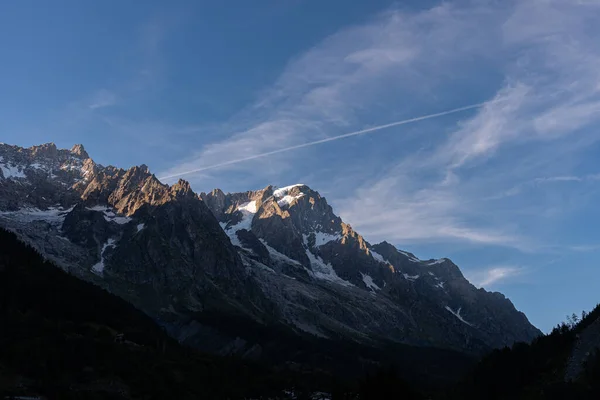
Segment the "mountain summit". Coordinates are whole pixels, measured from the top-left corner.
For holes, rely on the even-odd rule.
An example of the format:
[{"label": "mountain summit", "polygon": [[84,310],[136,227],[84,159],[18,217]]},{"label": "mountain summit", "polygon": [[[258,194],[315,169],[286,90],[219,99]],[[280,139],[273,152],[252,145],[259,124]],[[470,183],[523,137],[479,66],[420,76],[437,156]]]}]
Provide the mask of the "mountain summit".
[{"label": "mountain summit", "polygon": [[473,353],[532,339],[541,333],[501,294],[474,288],[450,259],[422,260],[387,243],[371,244],[338,217],[322,195],[303,184],[279,188],[269,186],[261,190],[226,194],[219,189],[197,195],[186,181],[165,186],[144,166],[123,169],[96,164],[81,145],[63,151],[50,144],[25,148],[0,144],[0,223],[71,274],[96,284],[131,302],[165,327],[179,341],[207,350],[258,357],[268,351],[269,343],[281,340],[275,335],[252,335],[224,321],[245,321],[261,330],[281,329],[293,336],[340,340],[376,347],[386,343],[442,348]]}]

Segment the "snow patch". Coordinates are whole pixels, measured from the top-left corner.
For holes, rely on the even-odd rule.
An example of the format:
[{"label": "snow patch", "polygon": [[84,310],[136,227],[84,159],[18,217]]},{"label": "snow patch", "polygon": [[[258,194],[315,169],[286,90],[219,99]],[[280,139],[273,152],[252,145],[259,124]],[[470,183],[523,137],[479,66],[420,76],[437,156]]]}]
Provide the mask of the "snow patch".
[{"label": "snow patch", "polygon": [[62,225],[66,216],[73,208],[65,209],[61,207],[49,207],[48,209],[42,210],[35,208],[24,208],[14,211],[0,211],[0,216],[4,216],[6,218],[19,221],[25,223],[34,222],[32,221],[41,220],[45,221],[53,225],[58,226]]},{"label": "snow patch", "polygon": [[103,245],[100,256],[100,261],[94,265],[93,265],[91,269],[93,273],[97,274],[95,275],[103,276],[103,272],[105,267],[104,260],[104,254],[107,248],[110,247],[115,247],[115,240],[113,239],[108,239],[108,241]]},{"label": "snow patch", "polygon": [[446,258],[440,258],[442,259],[435,260],[427,263],[426,265],[431,266],[435,265],[440,264],[446,261]]},{"label": "snow patch", "polygon": [[131,218],[123,216],[117,216],[113,217],[107,216],[105,214],[105,220],[114,222],[120,225],[126,224],[130,222],[131,220]]},{"label": "snow patch", "polygon": [[300,193],[299,195],[295,196],[285,195],[284,197],[277,201],[278,205],[281,207],[289,206],[295,200],[300,198],[304,196],[304,193]]},{"label": "snow patch", "polygon": [[237,234],[238,229],[232,229],[232,227],[229,227],[229,229],[225,230],[225,232],[230,239],[231,242],[234,246],[243,247],[241,242],[238,237]]},{"label": "snow patch", "polygon": [[303,235],[304,242],[306,255],[309,259],[311,266],[311,270],[307,272],[316,279],[324,280],[339,284],[345,286],[354,286],[349,282],[339,277],[335,272],[331,264],[324,262],[320,257],[313,254],[310,250],[307,241],[307,235]]},{"label": "snow patch", "polygon": [[61,170],[71,171],[73,170],[77,170],[81,171],[81,167],[78,165],[71,165],[65,164],[60,167]]},{"label": "snow patch", "polygon": [[362,278],[363,281],[368,288],[374,291],[377,290],[381,290],[381,288],[376,284],[375,283],[370,275],[366,274],[365,274],[361,272]]},{"label": "snow patch", "polygon": [[420,277],[420,275],[416,275],[412,276],[405,273],[403,275],[405,279],[409,280],[414,282],[414,281]]},{"label": "snow patch", "polygon": [[106,206],[96,205],[97,206],[90,207],[86,207],[87,210],[98,211],[103,211],[101,212],[109,211],[110,209],[110,208]]},{"label": "snow patch", "polygon": [[435,285],[433,286],[437,287],[441,289],[444,289],[444,282],[439,282]]},{"label": "snow patch", "polygon": [[29,167],[37,170],[41,170],[47,172],[51,169],[47,166],[39,163],[33,163],[29,165]]},{"label": "snow patch", "polygon": [[243,212],[245,211],[249,213],[253,214],[257,212],[257,202],[255,201],[251,201],[238,206],[238,210],[242,211]]},{"label": "snow patch", "polygon": [[12,167],[7,164],[0,163],[0,167],[2,170],[5,179],[21,178],[25,178],[25,174],[23,172],[22,168],[18,167],[17,166],[13,164]]},{"label": "snow patch", "polygon": [[401,250],[397,250],[400,251],[398,252],[404,255],[409,258],[410,261],[414,262],[418,262],[422,261],[408,253]]},{"label": "snow patch", "polygon": [[262,243],[267,249],[272,259],[276,261],[281,262],[288,264],[292,264],[297,266],[302,268],[302,264],[299,262],[290,258],[284,254],[279,252],[268,244],[263,238],[259,239]]},{"label": "snow patch", "polygon": [[292,185],[277,189],[273,192],[273,196],[276,198],[281,198],[285,196],[292,188],[302,186],[306,186],[303,184],[296,184]]},{"label": "snow patch", "polygon": [[315,232],[315,246],[322,246],[332,241],[337,241],[341,239],[343,237],[339,234],[332,234],[321,232]]},{"label": "snow patch", "polygon": [[377,261],[384,263],[389,264],[389,263],[382,255],[378,253],[373,250],[370,250],[372,257]]},{"label": "snow patch", "polygon": [[137,225],[136,228],[138,233],[145,228],[145,224],[143,223],[141,223]]},{"label": "snow patch", "polygon": [[447,310],[455,316],[461,321],[466,324],[470,326],[472,326],[472,324],[468,322],[463,319],[460,313],[461,313],[462,308],[460,307],[456,312],[452,310],[449,306],[446,306],[445,309]]},{"label": "snow patch", "polygon": [[250,230],[253,217],[257,210],[256,201],[252,201],[238,206],[238,210],[242,213],[242,220],[235,225],[230,227],[229,229],[233,229],[236,231],[243,229]]},{"label": "snow patch", "polygon": [[335,272],[333,268],[330,263],[325,263],[320,257],[315,255],[307,248],[306,253],[311,265],[312,271],[309,271],[309,274],[313,276],[314,278],[327,281],[345,286],[354,286],[349,282],[344,280],[338,276]]},{"label": "snow patch", "polygon": [[254,216],[257,211],[257,206],[256,201],[249,201],[251,202],[244,203],[238,206],[236,209],[242,213],[242,218],[237,224],[233,225],[229,225],[226,223],[221,222],[220,224],[221,226],[229,237],[233,245],[240,247],[243,247],[237,235],[237,231],[244,229],[250,231],[252,222]]},{"label": "snow patch", "polygon": [[105,220],[109,222],[114,222],[120,225],[126,224],[133,220],[129,217],[123,216],[118,216],[110,207],[106,206],[97,205],[92,207],[86,207],[86,209],[99,212],[103,212]]}]

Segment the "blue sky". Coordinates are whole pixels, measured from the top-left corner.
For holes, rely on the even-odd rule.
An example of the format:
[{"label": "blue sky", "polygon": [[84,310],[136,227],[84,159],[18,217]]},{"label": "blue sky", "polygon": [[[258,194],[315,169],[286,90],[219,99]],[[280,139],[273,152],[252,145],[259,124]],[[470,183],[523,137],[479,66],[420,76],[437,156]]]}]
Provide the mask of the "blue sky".
[{"label": "blue sky", "polygon": [[[199,169],[203,171],[184,175],[198,192],[218,187],[231,192],[302,182],[321,192],[346,221],[373,243],[385,239],[424,258],[451,257],[475,284],[505,293],[539,327],[546,331],[572,312],[590,308],[599,302],[600,216],[600,55],[599,0],[448,1],[444,2],[336,1],[320,2],[307,0],[206,2],[135,2],[25,1],[0,4],[0,141],[26,146],[52,141],[65,148],[82,142],[97,162],[125,167],[145,163],[161,177]],[[483,102],[482,107],[214,168],[220,164],[351,132]]]}]

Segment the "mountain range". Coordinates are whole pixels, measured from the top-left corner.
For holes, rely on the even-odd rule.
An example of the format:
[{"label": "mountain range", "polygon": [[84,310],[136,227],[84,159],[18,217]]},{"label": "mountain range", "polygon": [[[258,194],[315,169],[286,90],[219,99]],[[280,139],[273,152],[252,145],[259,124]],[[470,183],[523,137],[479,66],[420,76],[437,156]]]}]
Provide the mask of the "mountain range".
[{"label": "mountain range", "polygon": [[[80,144],[67,151],[51,143],[29,148],[0,144],[0,224],[68,273],[110,291],[146,313],[180,343],[218,354],[232,354],[252,359],[268,358],[282,352],[281,338],[308,338],[324,342],[343,342],[374,349],[396,346],[447,351],[475,356],[517,342],[529,342],[541,334],[503,294],[476,288],[464,277],[457,265],[447,258],[423,260],[386,242],[371,244],[333,212],[325,197],[304,184],[229,194],[217,189],[207,193],[196,194],[184,179],[170,186],[160,182],[145,165],[124,169],[96,164]],[[288,347],[279,361],[286,364],[294,351]]]}]

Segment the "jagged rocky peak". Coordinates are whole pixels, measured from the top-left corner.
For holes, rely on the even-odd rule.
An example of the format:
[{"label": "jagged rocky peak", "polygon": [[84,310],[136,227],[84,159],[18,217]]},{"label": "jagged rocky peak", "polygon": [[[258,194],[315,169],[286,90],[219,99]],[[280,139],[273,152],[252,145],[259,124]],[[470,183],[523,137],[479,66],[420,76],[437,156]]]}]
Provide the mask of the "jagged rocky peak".
[{"label": "jagged rocky peak", "polygon": [[205,203],[213,213],[217,219],[222,222],[224,214],[226,205],[226,198],[225,194],[222,190],[217,188],[208,193],[201,192],[198,196],[201,200],[205,202]]},{"label": "jagged rocky peak", "polygon": [[171,192],[175,197],[179,198],[192,197],[196,197],[193,195],[195,195],[191,188],[190,184],[187,180],[179,179],[178,182],[171,186]]},{"label": "jagged rocky peak", "polygon": [[41,145],[33,146],[30,149],[33,157],[37,157],[42,156],[48,158],[54,158],[58,156],[59,151],[54,143],[50,142],[51,143],[46,143]]},{"label": "jagged rocky peak", "polygon": [[320,232],[331,234],[342,234],[343,227],[341,218],[334,214],[332,207],[328,204],[326,199],[317,192],[306,185],[298,184],[275,190],[273,195],[279,206],[284,210],[288,210],[291,218],[295,226],[303,233]]},{"label": "jagged rocky peak", "polygon": [[224,193],[218,188],[209,193],[201,193],[200,197],[208,206],[235,242],[238,230],[250,230],[259,238],[267,242],[280,252],[289,256],[293,255],[302,263],[308,262],[304,247],[320,246],[332,240],[342,240],[348,244],[355,244],[366,253],[368,249],[368,243],[334,213],[332,208],[318,192],[303,184],[296,184],[279,188],[270,185],[261,190],[238,193]]},{"label": "jagged rocky peak", "polygon": [[250,213],[254,215],[267,199],[272,196],[273,186],[269,186],[260,190],[226,194],[220,189],[214,189],[208,193],[200,193],[199,198],[204,201],[212,212],[220,222],[228,222],[233,218],[239,221],[243,215]]},{"label": "jagged rocky peak", "polygon": [[71,148],[71,152],[72,154],[77,156],[82,159],[86,159],[90,158],[83,145],[81,144],[76,144]]},{"label": "jagged rocky peak", "polygon": [[110,166],[103,168],[95,175],[91,181],[79,183],[78,187],[81,192],[81,198],[89,203],[112,205],[119,212],[129,216],[136,212],[139,208],[146,204],[153,206],[161,205],[176,199],[192,198],[197,199],[188,182],[183,179],[171,186],[162,183],[151,173],[146,165],[132,167],[126,170],[120,169]]},{"label": "jagged rocky peak", "polygon": [[[196,197],[187,181],[180,181],[171,187],[160,182],[149,170],[148,166],[144,164],[125,169],[96,164],[89,156],[82,145],[78,144],[69,149],[58,149],[54,143],[49,143],[28,148],[4,145],[0,146],[0,178],[5,184],[0,188],[0,192],[6,192],[5,196],[0,193],[0,208],[18,209],[28,207],[44,209],[58,205],[69,207],[80,201],[91,207],[98,205],[113,207],[116,212],[130,216],[146,203],[153,206],[164,204],[172,200],[190,197]],[[37,188],[33,193],[30,186]]]}]

